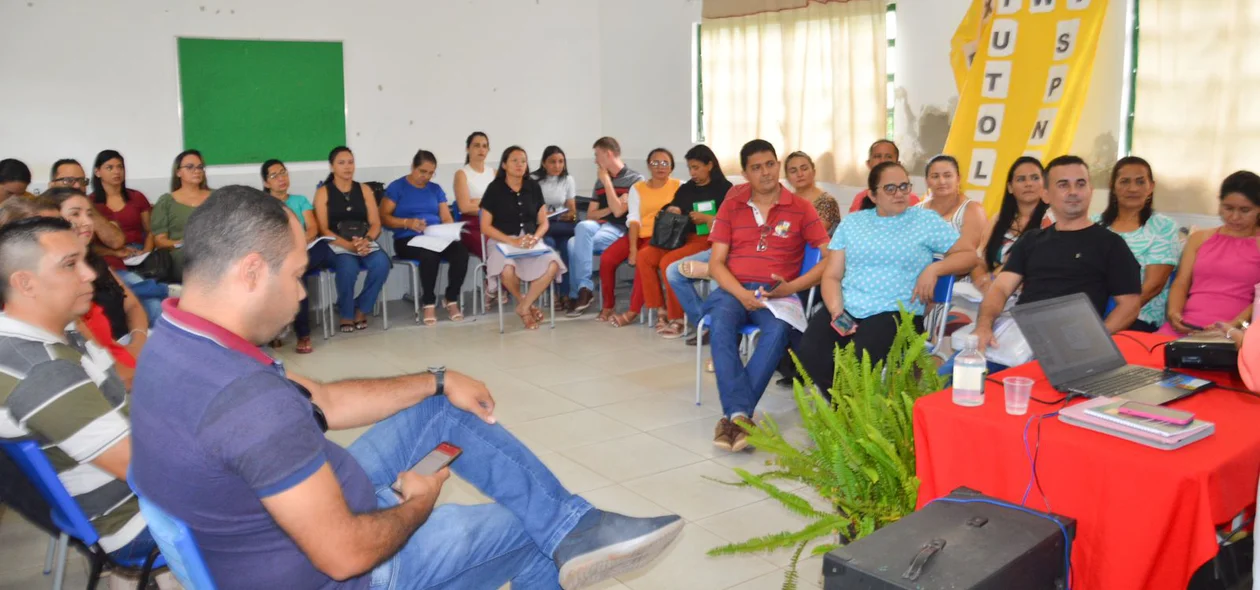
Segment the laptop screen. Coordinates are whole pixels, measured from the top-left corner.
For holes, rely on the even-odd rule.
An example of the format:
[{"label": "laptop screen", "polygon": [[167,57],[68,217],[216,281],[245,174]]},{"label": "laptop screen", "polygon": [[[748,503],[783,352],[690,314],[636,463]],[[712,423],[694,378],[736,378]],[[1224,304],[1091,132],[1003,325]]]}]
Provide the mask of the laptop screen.
[{"label": "laptop screen", "polygon": [[1012,313],[1029,345],[1051,383],[1056,386],[1123,366],[1126,362],[1088,298],[1080,293],[1014,307]]}]

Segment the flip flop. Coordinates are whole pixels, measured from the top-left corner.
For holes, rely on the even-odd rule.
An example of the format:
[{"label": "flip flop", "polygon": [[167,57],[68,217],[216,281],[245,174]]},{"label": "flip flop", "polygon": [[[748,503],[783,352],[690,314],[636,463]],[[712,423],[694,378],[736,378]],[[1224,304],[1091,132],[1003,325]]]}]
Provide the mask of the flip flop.
[{"label": "flip flop", "polygon": [[309,354],[313,352],[313,348],[310,337],[299,338],[297,343],[296,350],[297,354]]},{"label": "flip flop", "polygon": [[684,277],[695,280],[706,279],[710,278],[708,271],[708,264],[696,261],[687,261],[680,264],[679,271]]},{"label": "flip flop", "polygon": [[351,321],[341,321],[339,331],[342,333],[351,333],[355,332],[356,328],[355,322]]}]

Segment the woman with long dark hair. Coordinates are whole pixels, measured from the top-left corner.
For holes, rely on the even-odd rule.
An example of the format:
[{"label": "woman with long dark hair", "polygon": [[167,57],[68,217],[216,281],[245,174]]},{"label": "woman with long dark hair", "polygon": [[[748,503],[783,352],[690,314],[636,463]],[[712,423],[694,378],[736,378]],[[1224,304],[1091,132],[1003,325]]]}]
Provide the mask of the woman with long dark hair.
[{"label": "woman with long dark hair", "polygon": [[[564,264],[553,250],[531,256],[507,257],[498,245],[509,246],[528,250],[537,247],[546,234],[549,222],[540,186],[529,175],[527,153],[518,146],[511,146],[503,152],[498,173],[494,181],[487,187],[480,204],[481,209],[480,220],[481,230],[488,240],[486,264],[488,278],[498,277],[499,281],[518,303],[515,311],[527,330],[537,330],[544,314],[534,304],[558,274],[566,272]],[[528,292],[522,292],[521,281],[531,282]]]},{"label": "woman with long dark hair", "polygon": [[173,163],[171,181],[171,192],[162,195],[151,211],[151,230],[155,249],[169,250],[175,267],[174,271],[175,277],[182,277],[183,263],[182,241],[185,227],[192,212],[208,198],[211,192],[206,179],[204,160],[198,150],[185,150],[175,157]]},{"label": "woman with long dark hair", "polygon": [[993,278],[1005,263],[1011,247],[1019,237],[1029,229],[1047,227],[1053,223],[1052,215],[1048,214],[1049,205],[1044,199],[1046,193],[1044,168],[1038,158],[1023,156],[1016,160],[1008,170],[1006,189],[998,214],[984,232],[980,242],[980,252],[982,263],[972,273],[973,284],[982,293],[986,291]]},{"label": "woman with long dark hair", "polygon": [[1187,240],[1169,296],[1167,308],[1167,323],[1160,328],[1159,333],[1169,335],[1181,335],[1212,326],[1218,322],[1224,322],[1235,328],[1241,328],[1252,319],[1255,286],[1260,283],[1260,176],[1249,171],[1238,171],[1225,178],[1219,192],[1219,215],[1223,223],[1220,227],[1194,232]]},{"label": "woman with long dark hair", "polygon": [[[347,333],[365,329],[390,272],[391,262],[376,242],[382,232],[376,196],[371,187],[354,180],[355,162],[353,154],[348,147],[338,146],[329,153],[330,172],[323,185],[317,189],[313,199],[320,235],[333,238],[328,245],[335,255],[333,260],[341,332]],[[367,275],[362,290],[357,298],[353,295],[360,271],[366,271]]]},{"label": "woman with long dark hair", "polygon": [[[540,185],[549,216],[549,227],[545,242],[559,253],[562,260],[568,260],[568,240],[574,237],[576,225],[576,181],[567,168],[567,156],[559,146],[552,145],[545,148],[539,168],[533,173],[533,177]],[[557,306],[561,309],[567,308],[569,297],[569,273],[564,273],[559,280]],[[560,209],[565,209],[562,213],[556,214]]]},{"label": "woman with long dark hair", "polygon": [[1129,156],[1119,160],[1112,169],[1108,207],[1094,220],[1122,237],[1141,266],[1142,289],[1139,316],[1129,329],[1144,332],[1155,332],[1165,319],[1169,289],[1169,279],[1180,257],[1182,246],[1182,236],[1178,225],[1173,219],[1153,211],[1155,182],[1150,164],[1140,157]]},{"label": "woman with long dark hair", "polygon": [[[693,260],[698,263],[707,263],[710,244],[707,237],[709,227],[732,185],[725,176],[715,155],[709,147],[702,144],[691,148],[684,156],[691,179],[678,188],[673,199],[664,209],[669,212],[689,216],[685,243],[675,250],[664,250],[648,245],[638,253],[637,277],[642,285],[645,305],[650,308],[665,308],[666,323],[657,330],[666,339],[680,338],[686,331],[684,316],[689,317],[693,324],[699,320],[701,302],[691,281],[678,273],[675,285],[675,275],[671,272],[680,261]],[[661,284],[661,272],[665,273],[665,285]]]},{"label": "woman with long dark hair", "polygon": [[489,184],[496,178],[497,170],[487,164],[490,145],[487,134],[481,131],[475,131],[467,136],[465,143],[465,164],[455,173],[452,187],[455,198],[455,207],[459,214],[459,220],[467,221],[461,240],[471,253],[484,261],[485,257],[482,249],[480,225],[477,220],[479,214],[480,202]]},{"label": "woman with long dark hair", "polygon": [[[139,300],[123,282],[109,268],[103,259],[88,250],[87,261],[97,273],[93,283],[93,303],[91,309],[82,318],[95,337],[108,348],[119,366],[120,374],[129,382],[142,348],[147,340],[149,322],[145,311]],[[95,239],[93,205],[85,193],[76,188],[58,187],[47,191],[44,196],[58,206],[61,216],[72,225],[82,244],[86,247]]]}]

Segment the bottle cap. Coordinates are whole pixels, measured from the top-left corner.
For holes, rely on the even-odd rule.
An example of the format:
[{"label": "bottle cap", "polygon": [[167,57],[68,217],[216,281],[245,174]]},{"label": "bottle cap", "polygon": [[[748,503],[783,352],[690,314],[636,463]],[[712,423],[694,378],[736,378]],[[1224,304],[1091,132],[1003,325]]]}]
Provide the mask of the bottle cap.
[{"label": "bottle cap", "polygon": [[978,336],[974,334],[968,334],[965,339],[965,346],[969,348],[977,348],[979,343]]}]

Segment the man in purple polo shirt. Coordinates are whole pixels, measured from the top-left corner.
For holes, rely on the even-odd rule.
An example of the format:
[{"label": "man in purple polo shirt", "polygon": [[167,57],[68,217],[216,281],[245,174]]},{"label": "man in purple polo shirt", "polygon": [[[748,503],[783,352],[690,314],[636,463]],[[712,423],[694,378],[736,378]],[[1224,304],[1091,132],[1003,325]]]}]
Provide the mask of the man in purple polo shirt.
[{"label": "man in purple polo shirt", "polygon": [[[631,518],[592,508],[585,500],[568,492],[533,454],[493,420],[494,401],[482,382],[440,367],[418,375],[323,384],[290,373],[258,349],[290,322],[302,297],[306,255],[301,224],[277,201],[249,187],[231,186],[218,190],[190,216],[185,233],[184,299],[166,301],[164,314],[140,359],[133,394],[132,479],[139,493],[189,525],[213,576],[222,588],[497,588],[510,581],[514,588],[582,588],[637,568],[658,556],[682,529],[679,517]],[[444,441],[464,450],[451,468],[498,503],[475,506],[434,505],[449,470],[423,476],[407,470]],[[322,431],[374,425],[346,450],[325,439]]]}]

